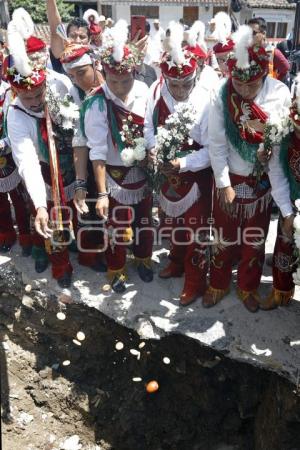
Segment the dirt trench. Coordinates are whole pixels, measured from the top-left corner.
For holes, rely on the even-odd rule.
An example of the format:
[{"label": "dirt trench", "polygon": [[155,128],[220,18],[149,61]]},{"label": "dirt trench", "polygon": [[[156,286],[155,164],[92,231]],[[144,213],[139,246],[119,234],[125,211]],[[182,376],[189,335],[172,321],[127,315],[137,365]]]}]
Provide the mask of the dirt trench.
[{"label": "dirt trench", "polygon": [[[64,439],[73,435],[79,435],[81,449],[122,450],[300,450],[300,382],[294,385],[274,373],[264,371],[249,364],[231,360],[223,353],[219,353],[184,336],[173,334],[157,340],[141,340],[137,333],[119,325],[95,309],[79,304],[61,304],[55,297],[41,298],[38,292],[33,291],[27,296],[13,297],[5,292],[0,297],[0,325],[1,397],[3,424],[3,450],[49,450],[64,449]],[[160,386],[156,392],[149,394],[146,390],[146,383],[155,379]],[[65,320],[58,320],[57,312],[65,313]]]}]

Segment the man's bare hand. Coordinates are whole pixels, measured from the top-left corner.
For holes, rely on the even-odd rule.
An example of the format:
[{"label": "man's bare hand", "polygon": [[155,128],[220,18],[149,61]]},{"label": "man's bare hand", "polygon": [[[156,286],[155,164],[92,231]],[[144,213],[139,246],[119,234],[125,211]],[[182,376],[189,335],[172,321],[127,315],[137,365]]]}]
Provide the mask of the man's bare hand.
[{"label": "man's bare hand", "polygon": [[234,190],[231,186],[226,187],[221,189],[221,195],[223,202],[227,205],[232,204],[235,198],[236,194]]},{"label": "man's bare hand", "polygon": [[89,211],[89,209],[87,205],[85,200],[86,200],[87,191],[83,189],[79,189],[75,191],[75,193],[73,201],[75,206],[77,210],[80,214],[87,214]]},{"label": "man's bare hand", "polygon": [[105,219],[103,220],[107,220],[108,216],[109,206],[109,200],[108,196],[104,196],[106,197],[98,198],[98,199],[96,203],[96,212],[99,217]]},{"label": "man's bare hand", "polygon": [[167,177],[176,175],[178,172],[180,168],[180,166],[179,159],[177,159],[170,161],[171,162],[164,163],[159,166],[159,170]]},{"label": "man's bare hand", "polygon": [[140,33],[140,29],[136,34],[134,38],[131,42],[131,44],[135,46],[139,52],[145,52],[147,47],[148,37],[147,35],[140,39],[139,40]]},{"label": "man's bare hand", "polygon": [[285,236],[291,240],[293,237],[293,229],[294,215],[290,215],[284,218],[283,217],[282,226],[282,231]]},{"label": "man's bare hand", "polygon": [[46,239],[50,238],[51,237],[53,232],[49,227],[48,222],[49,224],[49,216],[46,208],[42,207],[41,207],[37,209],[37,214],[35,220],[35,228],[38,234],[39,234]]}]

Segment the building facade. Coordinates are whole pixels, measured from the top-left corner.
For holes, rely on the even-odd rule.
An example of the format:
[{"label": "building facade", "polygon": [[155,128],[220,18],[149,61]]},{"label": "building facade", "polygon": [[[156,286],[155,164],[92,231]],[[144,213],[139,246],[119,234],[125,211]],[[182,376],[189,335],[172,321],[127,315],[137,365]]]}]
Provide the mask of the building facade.
[{"label": "building facade", "polygon": [[[182,18],[187,25],[192,24],[195,20],[199,19],[206,23],[219,11],[228,11],[228,0],[166,0],[162,1],[142,0],[114,0],[102,1],[68,0],[76,5],[76,13],[81,16],[86,9],[91,8],[98,9],[102,14],[115,20],[124,19],[129,23],[131,15],[145,15],[151,23],[155,19],[159,19],[163,28],[166,28],[170,20],[178,20]],[[285,0],[243,0],[243,7],[241,11],[235,14],[237,21],[242,24],[252,17],[264,17],[268,23],[268,37],[282,39],[292,32],[295,14],[295,4],[290,4]]]}]

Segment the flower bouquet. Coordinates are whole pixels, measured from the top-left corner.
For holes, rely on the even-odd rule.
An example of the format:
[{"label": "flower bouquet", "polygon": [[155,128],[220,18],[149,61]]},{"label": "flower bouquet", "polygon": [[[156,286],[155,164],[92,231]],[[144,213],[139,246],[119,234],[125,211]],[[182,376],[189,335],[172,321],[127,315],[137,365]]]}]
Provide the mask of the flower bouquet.
[{"label": "flower bouquet", "polygon": [[65,130],[72,130],[76,122],[79,118],[79,109],[73,99],[71,95],[67,94],[62,98],[58,93],[51,91],[50,87],[47,87],[46,100],[50,115],[55,124],[61,127]]},{"label": "flower bouquet", "polygon": [[184,156],[193,151],[191,147],[193,141],[190,137],[190,133],[196,122],[196,112],[193,106],[189,103],[181,103],[175,106],[174,111],[165,122],[165,125],[158,127],[156,138],[156,162],[154,168],[154,180],[155,190],[159,190],[161,185],[165,180],[165,176],[159,171],[159,167],[163,164]]},{"label": "flower bouquet", "polygon": [[271,151],[274,145],[280,145],[283,139],[290,133],[291,129],[291,122],[289,116],[290,112],[289,108],[285,107],[273,112],[269,117],[266,123],[264,137],[265,137],[264,142],[264,146],[267,151]]},{"label": "flower bouquet", "polygon": [[[287,137],[292,130],[292,124],[289,116],[290,112],[289,108],[283,107],[271,113],[265,125],[264,132],[264,143],[259,144],[258,153],[266,153],[267,161],[272,157],[273,146],[280,146],[285,138]],[[256,174],[259,180],[261,174],[264,170],[261,163],[258,161],[255,167]]]},{"label": "flower bouquet", "polygon": [[145,159],[146,155],[146,142],[143,136],[143,132],[140,126],[133,123],[133,118],[129,114],[128,119],[123,119],[122,130],[120,134],[121,136],[121,140],[126,147],[122,150],[120,155],[123,162],[126,167],[129,167]]}]

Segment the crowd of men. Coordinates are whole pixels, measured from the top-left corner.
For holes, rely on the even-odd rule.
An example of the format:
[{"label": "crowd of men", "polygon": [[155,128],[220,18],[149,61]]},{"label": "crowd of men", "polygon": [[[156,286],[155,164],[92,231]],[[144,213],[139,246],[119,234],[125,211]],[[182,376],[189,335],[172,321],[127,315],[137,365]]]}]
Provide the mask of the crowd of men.
[{"label": "crowd of men", "polygon": [[[200,297],[205,308],[213,307],[229,293],[233,266],[237,264],[237,290],[239,298],[250,312],[287,305],[293,298],[297,269],[297,240],[294,235],[295,203],[300,196],[300,88],[294,86],[293,97],[284,82],[290,66],[280,51],[268,46],[265,21],[261,18],[252,19],[232,33],[232,22],[226,13],[217,13],[206,33],[204,23],[197,21],[189,28],[173,21],[164,32],[157,19],[151,27],[146,22],[146,36],[130,36],[128,25],[123,20],[114,24],[89,9],[83,19],[75,18],[64,29],[54,0],[46,0],[51,36],[50,48],[34,34],[34,26],[30,16],[23,8],[15,10],[7,30],[7,47],[0,53],[1,69],[0,230],[0,252],[8,252],[18,238],[24,257],[34,257],[35,271],[42,274],[51,263],[52,274],[62,288],[71,286],[73,272],[68,252],[77,250],[79,263],[99,272],[106,271],[112,289],[121,295],[126,289],[126,255],[129,247],[134,257],[138,274],[143,282],[150,283],[153,279],[151,260],[154,240],[159,230],[170,237],[169,264],[157,275],[163,279],[185,276],[179,304],[186,306]],[[265,243],[270,221],[273,198],[280,211],[277,239],[273,257],[273,287],[267,298],[260,298],[259,289],[265,255]],[[181,143],[168,151],[168,140],[161,146],[162,130],[167,134],[171,123],[184,122],[189,131],[187,137],[173,129],[173,138]],[[154,188],[159,211],[160,225],[155,227],[152,215]],[[275,113],[284,119],[288,132],[282,133],[283,124],[270,122]],[[17,237],[11,210],[13,206],[18,232]],[[160,180],[159,188],[153,186],[153,179]],[[162,147],[165,159],[159,158]]]}]

